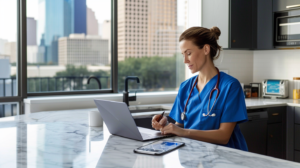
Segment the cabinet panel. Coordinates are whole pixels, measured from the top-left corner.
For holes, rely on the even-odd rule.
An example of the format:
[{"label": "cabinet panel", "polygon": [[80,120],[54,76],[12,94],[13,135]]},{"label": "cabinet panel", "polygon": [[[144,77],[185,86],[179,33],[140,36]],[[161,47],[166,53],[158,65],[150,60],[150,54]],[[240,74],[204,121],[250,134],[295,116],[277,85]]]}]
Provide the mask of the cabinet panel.
[{"label": "cabinet panel", "polygon": [[282,132],[282,123],[277,123],[275,124],[269,124],[268,127],[267,150],[267,154],[268,156],[272,156],[277,158],[281,158],[283,159],[285,158],[284,153],[284,146]]},{"label": "cabinet panel", "polygon": [[287,8],[287,6],[296,5],[300,5],[300,0],[273,0],[273,10],[274,12],[279,11],[290,10],[295,8]]},{"label": "cabinet panel", "polygon": [[293,161],[300,162],[300,151],[295,151],[295,160]]},{"label": "cabinet panel", "polygon": [[230,3],[230,40],[229,45],[230,43],[230,48],[237,49],[248,49],[253,48],[253,38],[252,40],[253,35],[252,12],[253,9],[252,0],[242,0],[244,1],[238,0],[231,0]]},{"label": "cabinet panel", "polygon": [[272,4],[272,0],[258,0],[257,3],[257,36],[255,49],[274,49],[273,44],[273,21]]},{"label": "cabinet panel", "polygon": [[294,144],[295,142],[295,148],[296,150],[300,150],[300,125],[295,125],[295,134],[294,132],[295,139]]},{"label": "cabinet panel", "polygon": [[295,107],[295,123],[300,124],[300,107]]},{"label": "cabinet panel", "polygon": [[286,107],[271,107],[273,108],[268,108],[268,123],[277,123],[285,121],[286,116],[285,115]]},{"label": "cabinet panel", "polygon": [[229,29],[229,0],[203,0],[202,3],[202,26],[208,28],[212,28],[210,27],[216,26],[220,29],[221,33],[220,37],[219,38],[219,45],[223,47],[224,48],[228,48],[228,40],[229,33],[228,35]]}]

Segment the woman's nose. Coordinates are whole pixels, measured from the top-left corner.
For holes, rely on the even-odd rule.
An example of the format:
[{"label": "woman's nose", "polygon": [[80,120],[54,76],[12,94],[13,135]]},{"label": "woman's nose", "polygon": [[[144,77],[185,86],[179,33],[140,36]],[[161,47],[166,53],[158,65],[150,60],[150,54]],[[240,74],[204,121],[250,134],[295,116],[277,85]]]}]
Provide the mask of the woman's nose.
[{"label": "woman's nose", "polygon": [[187,57],[188,56],[184,56],[184,63],[188,63],[189,61]]}]

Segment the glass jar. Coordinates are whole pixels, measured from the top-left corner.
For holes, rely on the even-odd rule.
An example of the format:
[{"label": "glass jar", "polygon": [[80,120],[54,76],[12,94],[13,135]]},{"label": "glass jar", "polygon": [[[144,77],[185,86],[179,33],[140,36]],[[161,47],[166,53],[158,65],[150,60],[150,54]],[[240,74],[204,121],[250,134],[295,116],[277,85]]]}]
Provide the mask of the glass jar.
[{"label": "glass jar", "polygon": [[293,80],[294,87],[293,88],[293,99],[300,99],[300,77],[294,77]]},{"label": "glass jar", "polygon": [[251,86],[249,85],[244,85],[244,90],[245,98],[251,98]]}]

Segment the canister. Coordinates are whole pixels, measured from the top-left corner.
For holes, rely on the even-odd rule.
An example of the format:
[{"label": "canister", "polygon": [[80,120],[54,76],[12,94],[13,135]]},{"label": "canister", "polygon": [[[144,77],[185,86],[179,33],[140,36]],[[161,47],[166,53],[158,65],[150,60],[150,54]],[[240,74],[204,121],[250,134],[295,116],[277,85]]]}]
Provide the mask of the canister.
[{"label": "canister", "polygon": [[293,80],[294,87],[293,88],[293,99],[300,99],[300,77],[294,77]]},{"label": "canister", "polygon": [[251,98],[251,86],[249,85],[244,85],[244,90],[245,98]]}]

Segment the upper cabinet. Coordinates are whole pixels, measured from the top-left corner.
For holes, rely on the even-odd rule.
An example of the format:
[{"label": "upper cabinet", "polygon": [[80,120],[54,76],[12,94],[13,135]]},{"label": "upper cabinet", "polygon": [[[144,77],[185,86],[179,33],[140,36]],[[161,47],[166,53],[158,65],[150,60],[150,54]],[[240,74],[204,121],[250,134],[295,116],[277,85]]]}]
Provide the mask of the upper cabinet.
[{"label": "upper cabinet", "polygon": [[221,31],[221,35],[219,40],[219,44],[224,48],[231,49],[244,49],[248,50],[255,49],[273,49],[273,21],[272,4],[272,0],[206,0],[202,0],[202,26],[205,27],[210,28],[213,26],[218,26]]},{"label": "upper cabinet", "polygon": [[281,11],[290,10],[294,8],[300,7],[300,0],[273,0],[273,12]]}]

